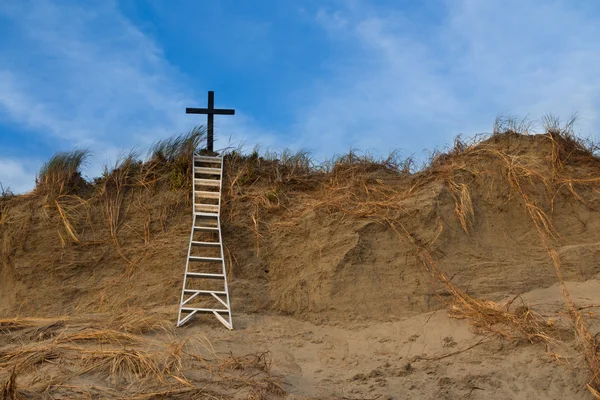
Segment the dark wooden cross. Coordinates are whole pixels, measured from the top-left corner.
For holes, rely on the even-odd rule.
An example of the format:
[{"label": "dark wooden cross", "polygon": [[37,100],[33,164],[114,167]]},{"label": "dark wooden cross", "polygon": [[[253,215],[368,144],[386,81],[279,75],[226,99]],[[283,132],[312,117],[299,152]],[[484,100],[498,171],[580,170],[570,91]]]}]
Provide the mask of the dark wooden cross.
[{"label": "dark wooden cross", "polygon": [[209,154],[213,153],[214,133],[213,135],[214,116],[215,114],[220,115],[235,115],[235,109],[214,109],[214,91],[208,91],[208,108],[186,108],[186,114],[207,114],[207,149]]}]

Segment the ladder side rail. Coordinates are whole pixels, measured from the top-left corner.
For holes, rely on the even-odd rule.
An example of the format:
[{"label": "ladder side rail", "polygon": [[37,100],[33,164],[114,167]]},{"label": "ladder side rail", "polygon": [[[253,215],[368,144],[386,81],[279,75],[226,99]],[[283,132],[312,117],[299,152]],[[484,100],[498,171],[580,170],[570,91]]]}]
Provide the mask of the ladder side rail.
[{"label": "ladder side rail", "polygon": [[[229,320],[229,329],[233,329],[233,326],[231,312],[231,307],[230,303],[228,285],[226,268],[224,255],[222,239],[221,229],[219,228],[219,239],[221,243],[221,247],[220,247],[222,262],[222,266],[224,281],[224,287],[226,294],[226,300],[228,312]],[[220,217],[218,217],[218,222],[220,228]]]},{"label": "ladder side rail", "polygon": [[[218,232],[220,245],[220,249],[222,262],[222,266],[224,279],[224,286],[226,294],[226,298],[229,320],[229,329],[233,329],[233,324],[231,312],[231,308],[229,294],[225,261],[223,246],[220,217],[221,213],[221,201],[222,193],[218,200],[219,206],[219,213],[217,219],[218,224],[219,228]],[[224,168],[224,164],[223,166],[224,157],[221,160],[221,182],[219,190],[220,194],[222,190]]]},{"label": "ladder side rail", "polygon": [[196,159],[196,155],[194,154],[192,158],[192,199],[193,201],[192,214],[194,218],[193,223],[194,226],[195,224],[195,214],[196,198],[195,194],[196,190],[196,183],[195,185],[196,179],[195,180],[196,175],[195,168]]},{"label": "ladder side rail", "polygon": [[195,189],[195,174],[194,170],[195,160],[195,155],[192,156],[192,183],[193,187],[192,194],[193,199],[192,218],[193,216],[191,231],[190,236],[190,240],[188,248],[188,253],[186,259],[186,264],[183,283],[180,302],[178,316],[178,326],[184,323],[181,319],[182,308],[184,304],[184,300],[185,290],[187,283],[187,276],[189,268],[189,262],[191,253],[192,243],[194,236],[194,228],[196,223],[195,208],[195,197],[194,193]]},{"label": "ladder side rail", "polygon": [[[221,211],[221,206],[222,188],[223,184],[224,166],[224,159],[222,156],[220,164],[220,168],[221,172],[219,181],[220,181],[219,185],[219,189],[218,194],[219,192],[218,205],[218,213],[220,217]],[[219,230],[220,228],[220,222],[219,224]],[[219,239],[221,239],[220,236]],[[221,240],[220,241],[222,244]]]},{"label": "ladder side rail", "polygon": [[190,239],[190,244],[188,247],[188,252],[186,260],[186,264],[183,283],[180,302],[178,317],[178,326],[180,326],[183,322],[181,319],[182,308],[184,304],[185,289],[187,285],[187,279],[189,267],[189,258],[191,251],[191,246],[192,248],[191,241],[193,240],[195,220],[195,215],[193,218],[193,222],[191,230]]}]

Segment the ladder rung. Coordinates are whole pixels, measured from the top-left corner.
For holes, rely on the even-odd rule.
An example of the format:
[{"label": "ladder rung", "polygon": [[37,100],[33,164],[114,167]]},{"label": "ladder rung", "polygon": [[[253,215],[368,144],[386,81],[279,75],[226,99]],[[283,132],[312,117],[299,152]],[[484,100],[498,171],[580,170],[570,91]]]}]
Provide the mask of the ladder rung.
[{"label": "ladder rung", "polygon": [[220,247],[220,243],[218,242],[209,242],[195,241],[191,241],[191,245],[193,246],[204,247]]},{"label": "ladder rung", "polygon": [[218,232],[220,228],[216,227],[198,226],[194,226],[194,230],[196,231],[209,232]]},{"label": "ladder rung", "polygon": [[189,260],[191,261],[208,262],[221,262],[223,261],[222,258],[218,257],[211,257],[193,256],[189,256]]},{"label": "ladder rung", "polygon": [[218,218],[218,213],[212,213],[195,212],[194,214],[198,217],[207,219],[210,218]]},{"label": "ladder rung", "polygon": [[218,291],[204,290],[188,289],[184,289],[184,292],[190,293],[205,294],[218,294],[225,295],[228,293],[225,291]]},{"label": "ladder rung", "polygon": [[202,186],[207,186],[220,187],[221,183],[220,180],[206,179],[200,179],[198,178],[194,180],[195,185]]},{"label": "ladder rung", "polygon": [[219,217],[219,213],[215,213],[199,212],[195,212],[194,214],[195,216],[206,217],[218,218]]},{"label": "ladder rung", "polygon": [[196,278],[216,279],[223,279],[226,277],[222,274],[207,273],[187,272],[186,276]]},{"label": "ladder rung", "polygon": [[201,203],[199,204],[195,204],[195,208],[198,210],[203,209],[201,210],[212,211],[219,211],[219,205],[217,204],[205,204]]},{"label": "ladder rung", "polygon": [[195,173],[206,174],[221,175],[221,169],[219,168],[213,168],[199,167],[195,167],[194,170]]},{"label": "ladder rung", "polygon": [[222,159],[222,157],[218,157],[202,156],[194,156],[194,161],[203,162],[221,163]]},{"label": "ladder rung", "polygon": [[194,194],[195,196],[203,198],[218,199],[220,198],[220,192],[199,191],[195,191]]},{"label": "ladder rung", "polygon": [[227,309],[220,309],[200,308],[196,308],[186,307],[182,307],[181,309],[182,311],[199,312],[207,312],[211,313],[216,312],[228,313],[230,311]]},{"label": "ladder rung", "polygon": [[196,204],[195,207],[195,211],[198,212],[204,212],[202,211],[209,212],[219,212],[219,205],[200,204]]},{"label": "ladder rung", "polygon": [[227,303],[225,303],[222,299],[217,296],[217,294],[226,294],[226,292],[219,291],[215,292],[216,291],[200,290],[184,290],[184,294],[186,292],[192,292],[193,294],[188,298],[181,303],[181,307],[187,304],[199,295],[210,295],[220,302],[223,306],[228,307]]}]

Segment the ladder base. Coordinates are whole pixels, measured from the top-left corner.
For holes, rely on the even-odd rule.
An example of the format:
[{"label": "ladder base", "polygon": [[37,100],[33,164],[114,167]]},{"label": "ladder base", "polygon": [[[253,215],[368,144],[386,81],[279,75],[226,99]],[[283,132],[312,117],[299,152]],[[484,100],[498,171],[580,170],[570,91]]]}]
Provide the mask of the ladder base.
[{"label": "ladder base", "polygon": [[211,313],[226,327],[230,330],[234,330],[231,322],[226,320],[224,317],[219,314],[219,312],[224,313],[228,312],[228,310],[220,309],[222,310],[212,309],[201,309],[182,307],[181,311],[191,312],[186,316],[182,320],[178,322],[177,327],[181,327],[193,317],[197,313]]}]

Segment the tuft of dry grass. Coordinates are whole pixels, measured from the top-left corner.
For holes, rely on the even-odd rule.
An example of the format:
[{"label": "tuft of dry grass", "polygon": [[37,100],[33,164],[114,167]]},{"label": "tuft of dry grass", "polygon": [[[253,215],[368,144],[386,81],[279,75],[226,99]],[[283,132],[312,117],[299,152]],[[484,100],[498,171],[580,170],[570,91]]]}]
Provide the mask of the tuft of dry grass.
[{"label": "tuft of dry grass", "polygon": [[36,192],[48,195],[52,197],[57,195],[68,194],[73,191],[77,190],[86,184],[81,175],[80,168],[87,160],[90,154],[89,150],[85,149],[77,149],[70,152],[61,152],[57,153],[47,162],[41,167],[36,180]]},{"label": "tuft of dry grass", "polygon": [[177,190],[191,187],[193,154],[197,152],[202,153],[206,151],[200,149],[200,145],[206,137],[206,131],[204,127],[200,126],[194,128],[190,132],[158,141],[152,145],[149,151],[149,159],[145,166],[146,171],[144,181],[156,179],[168,182],[171,190]]},{"label": "tuft of dry grass", "polygon": [[60,220],[64,229],[65,236],[60,228],[57,230],[63,249],[68,242],[71,242],[79,245],[83,244],[80,239],[75,226],[76,222],[84,222],[89,221],[89,201],[74,195],[59,195],[54,201],[55,206]]},{"label": "tuft of dry grass", "polygon": [[[0,387],[4,398],[17,398],[20,393],[43,396],[112,398],[118,395],[114,387],[121,388],[118,397],[139,399],[162,398],[188,398],[195,395],[204,398],[227,398],[242,387],[261,398],[277,398],[285,394],[280,379],[270,375],[268,353],[259,353],[236,357],[232,355],[222,356],[216,354],[209,341],[200,337],[192,337],[176,341],[155,323],[134,313],[134,317],[124,315],[102,320],[109,325],[126,326],[137,333],[96,326],[97,322],[84,320],[73,321],[27,318],[21,318],[0,320],[3,335],[9,335],[8,345],[0,348],[0,371],[12,371]],[[41,338],[34,342],[24,342],[23,333],[29,330],[42,330],[58,322],[62,323],[60,333],[54,336]],[[17,392],[16,375],[24,379]],[[110,387],[93,383],[99,380],[110,382]],[[33,379],[42,371],[44,380]],[[87,379],[91,383],[82,385]],[[154,330],[148,326],[158,326]]]},{"label": "tuft of dry grass", "polygon": [[0,319],[0,331],[3,331],[5,333],[10,333],[15,331],[22,330],[28,328],[36,327],[36,328],[55,325],[56,323],[64,324],[66,320],[65,318],[56,319],[52,318],[30,318],[17,317],[13,318],[6,318]]},{"label": "tuft of dry grass", "polygon": [[[395,152],[385,159],[353,151],[317,166],[307,152],[259,152],[258,148],[248,156],[234,150],[225,155],[225,212],[231,220],[254,231],[258,253],[260,241],[273,227],[272,215],[316,209],[375,220],[387,224],[415,249],[416,257],[435,283],[452,296],[447,304],[452,317],[467,319],[478,332],[492,332],[506,338],[520,338],[552,346],[556,344],[553,323],[524,305],[515,308],[513,301],[502,304],[472,297],[456,286],[438,266],[427,244],[421,242],[403,224],[407,215],[404,205],[418,189],[432,182],[440,183],[441,193],[452,197],[456,217],[463,231],[468,234],[473,230],[479,197],[494,184],[503,185],[507,199],[516,198],[536,230],[555,268],[558,281],[563,284],[560,260],[555,249],[562,239],[552,220],[553,200],[560,189],[584,202],[577,190],[588,187],[597,188],[600,178],[593,176],[574,176],[570,167],[580,160],[597,162],[594,146],[574,137],[572,120],[563,125],[551,115],[544,122],[546,130],[543,135],[532,135],[532,122],[508,116],[497,118],[491,137],[479,137],[467,142],[457,138],[453,147],[443,152],[434,152],[429,163],[417,171],[411,158],[403,159]],[[84,374],[98,373],[115,380],[125,377],[129,380],[144,379],[175,385],[148,393],[137,393],[142,398],[210,394],[212,389],[202,389],[181,372],[191,363],[195,363],[222,382],[251,385],[255,399],[278,389],[268,376],[261,357],[229,358],[199,356],[194,343],[173,343],[167,347],[141,340],[137,335],[151,333],[169,336],[168,322],[157,322],[139,315],[111,319],[104,328],[90,327],[75,332],[47,333],[58,329],[42,329],[38,345],[10,355],[6,352],[0,353],[0,367],[29,370],[56,358],[77,365]],[[169,188],[174,196],[165,196],[165,206],[159,218],[163,231],[191,181],[192,157],[204,135],[202,128],[155,143],[145,164],[137,161],[137,154],[131,153],[106,170],[93,201],[103,201],[109,236],[119,251],[119,233],[128,209],[122,208],[129,190],[145,189],[144,196],[152,196],[159,185]],[[48,164],[38,183],[39,193],[47,181],[57,195],[55,204],[63,227],[61,241],[81,243],[75,222],[85,218],[86,201],[68,193],[75,185],[51,172],[64,167],[66,159],[64,155]],[[588,385],[590,392],[597,393],[600,388],[600,359],[598,339],[590,333],[585,319],[563,285],[563,294],[592,377]],[[0,320],[0,329],[10,333],[34,328],[36,322],[8,322]],[[247,370],[263,374],[257,382],[238,372]],[[150,242],[149,226],[152,221],[148,214],[143,237],[146,244]],[[6,223],[8,212],[0,211],[0,226]],[[532,155],[526,144],[540,147]],[[147,197],[137,196],[141,210]],[[538,155],[547,148],[547,159]],[[75,180],[84,155],[75,169]],[[137,346],[145,347],[146,351],[137,350]]]},{"label": "tuft of dry grass", "polygon": [[469,189],[467,184],[463,183],[457,183],[451,176],[445,180],[455,202],[455,212],[464,231],[468,234],[471,229],[474,217],[474,211]]},{"label": "tuft of dry grass", "polygon": [[16,368],[13,368],[5,383],[2,385],[2,389],[0,393],[2,399],[9,400],[15,400],[19,399],[17,388],[16,379],[17,375]]},{"label": "tuft of dry grass", "polygon": [[493,135],[501,135],[514,134],[529,135],[534,125],[534,120],[528,115],[524,117],[519,117],[512,115],[504,115],[502,114],[497,116],[494,122],[493,127]]},{"label": "tuft of dry grass", "polygon": [[128,209],[123,210],[123,203],[128,187],[133,185],[134,177],[139,174],[143,164],[138,160],[138,153],[132,150],[130,153],[119,157],[112,168],[105,166],[104,173],[98,195],[103,204],[105,219],[112,242],[117,252],[130,266],[133,262],[124,254],[119,242],[118,233],[124,217],[127,213]]},{"label": "tuft of dry grass", "polygon": [[0,181],[0,200],[6,200],[12,198],[16,197],[8,185],[6,188]]},{"label": "tuft of dry grass", "polygon": [[167,334],[173,334],[173,324],[167,320],[158,318],[154,315],[150,315],[144,310],[138,310],[116,315],[109,318],[105,325],[117,330],[138,335],[153,332],[159,332]]},{"label": "tuft of dry grass", "polygon": [[94,350],[83,349],[79,351],[82,361],[82,365],[78,373],[82,375],[90,373],[100,374],[108,378],[115,383],[123,380],[127,382],[133,382],[148,378],[154,379],[161,383],[165,382],[164,370],[161,367],[161,354],[151,353],[130,348],[120,348],[118,349],[92,349]]}]

